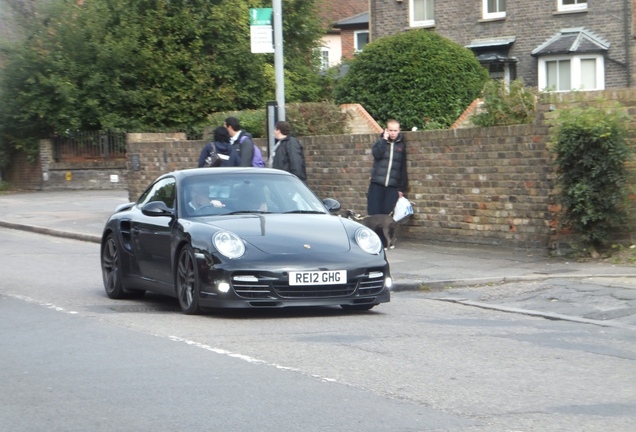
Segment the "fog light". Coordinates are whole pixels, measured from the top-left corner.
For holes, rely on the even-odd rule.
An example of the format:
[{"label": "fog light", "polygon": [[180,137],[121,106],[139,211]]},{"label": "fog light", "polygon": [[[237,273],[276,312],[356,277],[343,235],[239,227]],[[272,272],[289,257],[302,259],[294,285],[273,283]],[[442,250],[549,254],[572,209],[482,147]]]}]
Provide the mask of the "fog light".
[{"label": "fog light", "polygon": [[392,286],[392,279],[391,277],[387,277],[385,280],[385,284],[386,288],[390,289]]},{"label": "fog light", "polygon": [[225,293],[229,292],[230,288],[230,284],[226,282],[221,282],[217,284],[217,288],[219,292],[224,293]]}]

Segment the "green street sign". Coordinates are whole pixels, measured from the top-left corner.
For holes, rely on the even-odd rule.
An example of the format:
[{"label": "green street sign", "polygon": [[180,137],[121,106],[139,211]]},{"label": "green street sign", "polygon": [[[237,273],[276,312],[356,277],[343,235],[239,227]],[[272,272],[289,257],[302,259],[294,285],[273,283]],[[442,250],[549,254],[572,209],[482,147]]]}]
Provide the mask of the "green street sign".
[{"label": "green street sign", "polygon": [[272,24],[273,16],[273,8],[250,8],[250,28],[251,50],[252,53],[274,53]]},{"label": "green street sign", "polygon": [[272,20],[273,8],[250,8],[250,26],[272,26]]}]

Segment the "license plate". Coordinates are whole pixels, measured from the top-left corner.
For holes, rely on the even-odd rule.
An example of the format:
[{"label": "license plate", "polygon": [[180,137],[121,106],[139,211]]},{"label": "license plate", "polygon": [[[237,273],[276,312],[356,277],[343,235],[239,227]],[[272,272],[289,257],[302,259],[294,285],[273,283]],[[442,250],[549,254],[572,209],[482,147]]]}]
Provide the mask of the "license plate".
[{"label": "license plate", "polygon": [[336,271],[318,271],[296,272],[289,272],[289,285],[327,285],[344,284],[347,280],[347,270],[338,270]]}]

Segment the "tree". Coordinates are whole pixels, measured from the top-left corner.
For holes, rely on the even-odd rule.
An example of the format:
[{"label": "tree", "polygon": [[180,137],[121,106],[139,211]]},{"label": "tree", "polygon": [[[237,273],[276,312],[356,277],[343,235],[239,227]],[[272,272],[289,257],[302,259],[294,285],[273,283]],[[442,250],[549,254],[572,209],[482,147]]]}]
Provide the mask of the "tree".
[{"label": "tree", "polygon": [[369,44],[351,61],[349,71],[336,85],[336,102],[341,103],[360,103],[374,118],[385,120],[392,118],[399,120],[403,127],[437,128],[450,126],[470,103],[478,97],[483,86],[489,78],[487,72],[469,50],[429,30],[415,30],[381,38]]},{"label": "tree", "polygon": [[[219,111],[264,107],[266,101],[274,99],[275,89],[273,55],[251,54],[249,19],[249,7],[268,6],[267,1],[233,0],[113,0],[87,1],[78,6],[75,1],[50,0],[41,4],[30,25],[23,28],[23,38],[3,49],[5,61],[0,79],[0,144],[21,148],[32,146],[33,140],[69,130],[98,130],[102,129],[147,130],[203,125],[210,114]],[[320,97],[320,82],[314,49],[322,33],[314,9],[316,0],[289,0],[284,3],[284,33],[289,102]]]}]

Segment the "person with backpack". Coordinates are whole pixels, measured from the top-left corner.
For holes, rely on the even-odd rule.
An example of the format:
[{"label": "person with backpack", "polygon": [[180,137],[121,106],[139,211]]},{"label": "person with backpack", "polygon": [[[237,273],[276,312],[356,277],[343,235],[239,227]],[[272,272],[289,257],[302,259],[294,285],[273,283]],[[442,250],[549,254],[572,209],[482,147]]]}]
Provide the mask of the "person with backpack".
[{"label": "person with backpack", "polygon": [[233,147],[241,159],[240,166],[247,167],[263,167],[265,166],[260,149],[255,145],[250,134],[242,129],[238,118],[234,117],[229,117],[225,119],[225,127],[227,128],[230,135],[230,141]]},{"label": "person with backpack", "polygon": [[[213,135],[213,141],[205,145],[200,154],[198,165],[199,168],[204,167],[231,167],[240,166],[240,159],[230,142],[230,136],[227,129],[222,126],[215,128]],[[217,160],[217,162],[210,164],[205,160],[209,158]]]}]

